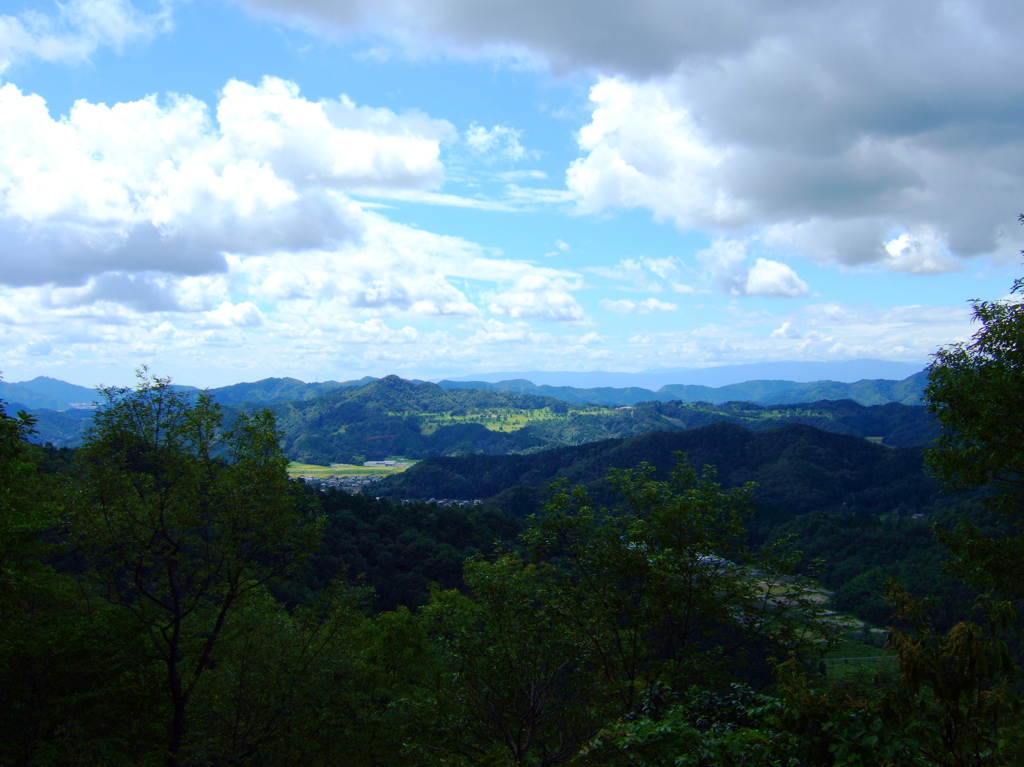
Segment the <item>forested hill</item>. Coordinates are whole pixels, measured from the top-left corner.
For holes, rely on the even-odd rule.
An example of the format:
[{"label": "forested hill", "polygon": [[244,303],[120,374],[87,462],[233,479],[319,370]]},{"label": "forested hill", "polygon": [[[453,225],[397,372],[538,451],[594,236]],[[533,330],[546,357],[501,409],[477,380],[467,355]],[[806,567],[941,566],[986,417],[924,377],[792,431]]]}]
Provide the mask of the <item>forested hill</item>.
[{"label": "forested hill", "polygon": [[502,454],[547,444],[544,438],[523,431],[520,427],[530,420],[553,418],[568,412],[568,405],[552,398],[471,389],[447,391],[433,383],[416,383],[391,375],[359,387],[338,389],[316,399],[283,403],[272,406],[284,435],[285,451],[295,460],[319,463],[352,462],[395,455],[417,458],[435,455],[484,452]]},{"label": "forested hill", "polygon": [[482,390],[444,390],[433,384],[415,384],[392,376],[357,389],[340,390],[318,399],[274,405],[290,459],[308,463],[359,462],[396,456],[419,459],[434,456],[469,454],[505,455],[567,445],[578,445],[605,439],[631,437],[651,431],[691,429],[722,420],[759,430],[789,423],[803,423],[834,432],[878,439],[892,446],[926,445],[934,436],[930,415],[922,408],[894,404],[866,408],[848,401],[765,407],[744,403],[720,405],[648,402],[632,408],[610,408],[570,405],[548,398]]},{"label": "forested hill", "polygon": [[598,501],[604,502],[609,495],[605,478],[610,468],[631,468],[644,460],[662,473],[675,463],[676,451],[684,453],[693,467],[714,466],[723,485],[730,488],[751,481],[756,483],[757,526],[764,531],[798,515],[814,511],[877,515],[897,511],[906,515],[926,513],[942,502],[938,484],[923,472],[922,450],[885,448],[862,439],[795,424],[757,432],[730,423],[717,423],[697,429],[677,432],[652,432],[628,439],[617,439],[523,455],[501,456],[480,455],[432,458],[380,483],[376,492],[402,498],[487,499],[487,505],[518,516],[536,512],[548,496],[548,484],[559,479],[587,487]]},{"label": "forested hill", "polygon": [[579,445],[612,438],[627,438],[654,431],[680,431],[725,421],[757,430],[798,422],[832,432],[877,439],[891,446],[907,447],[927,444],[936,436],[932,420],[924,408],[895,404],[866,407],[847,401],[764,407],[743,402],[721,405],[649,402],[628,409],[570,405],[548,398],[482,390],[444,390],[433,384],[415,384],[393,376],[357,389],[340,390],[319,399],[274,405],[290,459],[309,463],[358,462],[396,456],[412,458],[466,454],[502,455],[533,452],[553,447]]},{"label": "forested hill", "polygon": [[[833,432],[876,439],[887,445],[903,447],[928,444],[936,435],[931,416],[922,408],[893,403],[866,407],[849,400],[825,400],[807,404],[766,406],[742,402],[719,404],[651,401],[626,408],[567,403],[550,397],[480,389],[445,389],[438,385],[390,376],[365,383],[325,384],[326,392],[312,398],[254,403],[248,399],[255,389],[265,400],[312,391],[294,379],[273,379],[211,391],[230,413],[268,406],[276,412],[289,458],[308,464],[352,463],[400,456],[410,458],[479,453],[497,455],[536,451],[552,447],[576,445],[612,438],[626,438],[652,431],[678,431],[725,420],[752,429],[772,428],[789,423],[802,423]],[[29,410],[38,419],[36,441],[61,447],[77,445],[93,411],[85,410],[52,411]]]},{"label": "forested hill", "polygon": [[666,424],[662,429],[692,429],[718,422],[725,421],[756,430],[776,428],[784,424],[799,423],[831,432],[873,439],[891,447],[907,447],[926,446],[939,434],[932,418],[923,406],[911,406],[893,403],[883,405],[863,406],[850,400],[824,400],[813,402],[772,406],[763,406],[747,402],[730,402],[720,405],[711,405],[706,403],[658,402],[642,403],[632,408],[634,414],[646,419],[655,413]]},{"label": "forested hill", "polygon": [[358,380],[340,382],[334,381],[307,383],[297,379],[285,377],[283,378],[269,378],[250,383],[240,383],[208,390],[216,402],[222,405],[230,405],[246,403],[273,403],[298,400],[312,399],[340,388],[360,387],[377,379],[368,376]]}]

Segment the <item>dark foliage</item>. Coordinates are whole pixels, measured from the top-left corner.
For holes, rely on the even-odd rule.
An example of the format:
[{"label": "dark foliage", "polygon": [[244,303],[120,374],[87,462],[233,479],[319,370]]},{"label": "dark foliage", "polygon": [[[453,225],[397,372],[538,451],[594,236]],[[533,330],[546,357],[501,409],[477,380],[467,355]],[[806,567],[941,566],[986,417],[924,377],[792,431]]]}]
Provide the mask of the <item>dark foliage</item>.
[{"label": "dark foliage", "polygon": [[[921,450],[885,448],[855,437],[824,432],[814,428],[797,425],[754,432],[725,422],[688,431],[653,432],[625,440],[613,440],[516,456],[465,456],[429,459],[382,483],[379,492],[410,498],[443,497],[493,499],[490,505],[512,511],[509,493],[517,493],[517,500],[534,504],[517,509],[521,516],[538,511],[545,485],[559,479],[586,486],[603,501],[609,492],[603,478],[611,468],[629,468],[644,460],[663,473],[672,465],[674,452],[684,452],[692,466],[714,465],[724,487],[735,487],[751,480],[757,484],[754,501],[757,511],[751,532],[762,541],[769,529],[793,517],[811,512],[876,515],[902,508],[906,514],[927,513],[941,492],[938,484],[924,473]],[[516,491],[520,486],[536,489],[529,492]]]},{"label": "dark foliage", "polygon": [[493,551],[496,545],[510,546],[522,531],[523,522],[489,509],[445,507],[420,502],[404,504],[364,494],[352,494],[332,489],[318,495],[325,522],[321,542],[296,580],[282,587],[280,593],[292,600],[307,599],[336,579],[364,582],[374,589],[376,610],[392,610],[399,606],[417,607],[427,602],[429,588],[432,584],[445,589],[463,589],[462,567],[465,561],[476,555]]},{"label": "dark foliage", "polygon": [[875,516],[860,514],[836,515],[814,513],[800,516],[773,531],[774,539],[793,535],[789,548],[803,552],[806,570],[814,572],[821,584],[835,592],[834,603],[838,609],[851,613],[877,626],[887,626],[893,620],[893,605],[885,599],[883,586],[890,578],[899,581],[911,594],[926,600],[934,625],[941,630],[947,630],[969,613],[978,593],[948,571],[951,555],[936,539],[932,526],[949,529],[965,516],[991,529],[994,521],[977,503],[940,497],[929,514],[917,518],[906,512]]}]

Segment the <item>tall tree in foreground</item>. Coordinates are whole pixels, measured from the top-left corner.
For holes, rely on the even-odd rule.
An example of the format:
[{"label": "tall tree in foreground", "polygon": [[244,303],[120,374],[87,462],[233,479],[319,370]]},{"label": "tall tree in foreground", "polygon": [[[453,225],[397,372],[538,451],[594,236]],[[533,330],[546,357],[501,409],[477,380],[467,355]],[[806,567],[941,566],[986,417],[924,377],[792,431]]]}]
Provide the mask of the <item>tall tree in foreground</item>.
[{"label": "tall tree in foreground", "polygon": [[73,485],[62,475],[44,474],[39,469],[46,450],[27,441],[33,432],[33,419],[22,412],[12,417],[0,401],[0,692],[0,765],[115,764],[120,754],[130,764],[138,754],[137,744],[145,739],[147,688],[144,672],[139,674],[133,653],[138,649],[134,627],[102,600],[90,599],[70,571],[65,540],[68,500]]},{"label": "tall tree in foreground", "polygon": [[1014,282],[1010,300],[973,302],[974,320],[982,325],[969,341],[939,349],[929,367],[929,383],[925,393],[927,406],[942,426],[942,432],[927,457],[931,470],[952,491],[984,489],[988,505],[1019,533],[997,538],[983,535],[975,526],[964,523],[953,532],[940,535],[943,542],[953,552],[957,572],[973,585],[986,589],[994,588],[1010,598],[1024,598],[1024,501],[1024,301],[1024,278]]},{"label": "tall tree in foreground", "polygon": [[223,429],[220,410],[205,393],[194,400],[172,388],[169,379],[152,377],[143,369],[136,389],[106,389],[106,405],[98,412],[81,452],[82,481],[73,527],[88,565],[88,574],[105,600],[130,614],[146,638],[148,656],[162,666],[163,712],[167,722],[166,763],[176,765],[185,745],[192,698],[202,677],[217,664],[219,652],[231,641],[233,619],[253,593],[294,566],[316,543],[319,524],[301,506],[287,479],[286,466],[272,414],[267,411],[241,416],[231,429]]},{"label": "tall tree in foreground", "polygon": [[1016,668],[1004,635],[1017,621],[1017,612],[1009,600],[1024,597],[1024,442],[1024,305],[1013,297],[1024,292],[1024,280],[1016,280],[1009,301],[973,301],[974,319],[982,325],[970,340],[938,350],[928,370],[927,405],[943,431],[927,457],[931,470],[952,491],[982,491],[989,506],[1010,526],[1007,535],[987,534],[967,521],[950,530],[935,529],[939,539],[952,552],[954,570],[977,588],[1000,593],[1001,599],[986,595],[977,602],[982,621],[962,620],[944,634],[934,631],[924,606],[894,582],[887,584],[887,596],[896,608],[897,627],[890,627],[889,637],[899,672],[889,678],[881,671],[874,680],[840,680],[823,686],[783,668],[780,677],[786,714],[779,720],[794,734],[807,762],[842,765],[879,764],[949,767],[1019,765],[1024,757]]}]

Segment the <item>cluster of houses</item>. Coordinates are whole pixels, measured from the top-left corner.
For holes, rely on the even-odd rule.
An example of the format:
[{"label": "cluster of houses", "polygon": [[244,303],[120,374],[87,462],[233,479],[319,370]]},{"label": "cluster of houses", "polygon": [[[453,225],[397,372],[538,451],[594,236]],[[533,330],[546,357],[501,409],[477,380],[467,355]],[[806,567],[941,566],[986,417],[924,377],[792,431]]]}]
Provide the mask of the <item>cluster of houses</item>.
[{"label": "cluster of houses", "polygon": [[[297,479],[321,491],[332,489],[343,490],[350,493],[368,491],[370,486],[384,478],[386,474],[374,474],[324,477],[300,476]],[[440,507],[459,508],[468,508],[482,505],[483,501],[479,499],[467,500],[431,498],[425,501],[421,499],[403,499],[398,502],[404,505],[423,503]],[[364,468],[397,468],[401,466],[400,462],[392,460],[383,461],[367,461],[362,464]]]},{"label": "cluster of houses", "polygon": [[368,487],[373,483],[382,479],[382,475],[351,475],[353,476],[328,477],[324,478],[308,476],[300,476],[298,479],[323,491],[333,488],[353,492],[358,492]]},{"label": "cluster of houses", "polygon": [[483,501],[479,499],[469,500],[439,499],[431,498],[425,501],[417,499],[401,499],[400,504],[407,505],[417,503],[423,503],[432,504],[441,507],[448,507],[467,508],[482,505]]}]

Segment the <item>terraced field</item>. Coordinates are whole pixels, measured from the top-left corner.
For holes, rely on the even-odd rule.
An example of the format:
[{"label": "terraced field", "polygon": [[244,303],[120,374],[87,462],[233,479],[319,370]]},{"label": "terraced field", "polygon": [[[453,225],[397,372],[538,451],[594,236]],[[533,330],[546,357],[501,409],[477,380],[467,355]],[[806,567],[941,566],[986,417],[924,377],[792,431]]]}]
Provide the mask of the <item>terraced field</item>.
[{"label": "terraced field", "polygon": [[290,477],[314,477],[320,479],[335,477],[379,475],[386,476],[402,472],[416,462],[409,461],[400,463],[395,467],[368,467],[346,464],[321,465],[291,462],[287,470]]},{"label": "terraced field", "polygon": [[834,650],[825,656],[824,663],[829,680],[841,679],[848,675],[868,673],[873,674],[880,668],[893,672],[898,670],[897,660],[891,652],[882,647],[852,638],[847,638]]},{"label": "terraced field", "polygon": [[[442,427],[464,424],[479,424],[492,431],[507,433],[517,431],[534,422],[565,421],[569,416],[568,412],[561,413],[553,412],[551,408],[527,410],[508,408],[493,408],[474,412],[422,413],[414,414],[422,421],[421,434],[426,436],[432,434]],[[616,409],[600,406],[576,408],[571,411],[574,415],[609,415]]]}]

